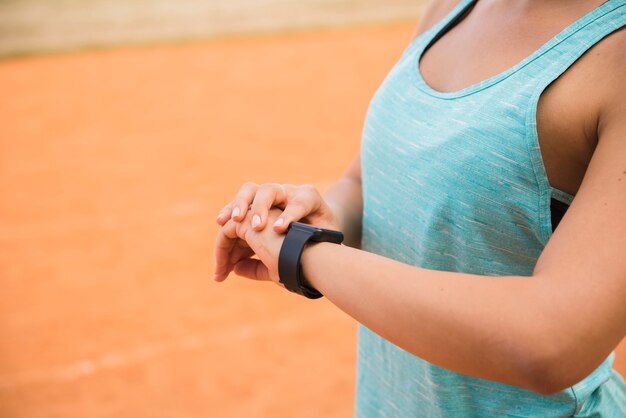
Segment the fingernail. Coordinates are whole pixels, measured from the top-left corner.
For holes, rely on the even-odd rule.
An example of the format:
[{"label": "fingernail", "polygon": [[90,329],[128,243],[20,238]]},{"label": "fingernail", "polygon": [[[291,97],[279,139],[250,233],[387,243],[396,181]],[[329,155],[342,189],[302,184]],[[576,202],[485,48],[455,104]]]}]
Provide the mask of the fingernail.
[{"label": "fingernail", "polygon": [[240,215],[240,211],[239,207],[235,207],[232,212],[232,214],[231,218],[234,218]]},{"label": "fingernail", "polygon": [[282,226],[284,224],[284,220],[283,218],[279,218],[275,221],[274,226]]},{"label": "fingernail", "polygon": [[217,217],[217,220],[219,220],[223,217],[223,213],[219,213]]},{"label": "fingernail", "polygon": [[255,214],[252,219],[252,223],[251,223],[253,228],[254,228],[260,224],[261,222],[260,216]]}]

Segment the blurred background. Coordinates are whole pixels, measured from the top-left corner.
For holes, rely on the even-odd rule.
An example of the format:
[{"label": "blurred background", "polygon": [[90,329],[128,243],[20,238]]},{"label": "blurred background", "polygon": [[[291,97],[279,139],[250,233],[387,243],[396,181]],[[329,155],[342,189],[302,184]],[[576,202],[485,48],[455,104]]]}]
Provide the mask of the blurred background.
[{"label": "blurred background", "polygon": [[[0,0],[0,417],[351,417],[354,392],[356,323],[324,300],[307,301],[264,283],[251,282],[232,276],[223,284],[212,283],[215,216],[246,180],[312,183],[323,189],[339,177],[358,152],[361,129],[369,99],[410,40],[423,5],[423,0],[186,0]],[[616,367],[624,374],[626,365],[620,353]]]},{"label": "blurred background", "polygon": [[173,42],[196,39],[307,30],[318,28],[343,27],[384,22],[405,21],[416,21],[425,0],[246,0],[186,0],[182,2],[167,0],[0,0],[0,56],[47,51],[71,50],[116,45]]},{"label": "blurred background", "polygon": [[413,0],[230,0],[186,0],[0,0],[0,417],[351,417],[354,392],[356,324],[325,300],[307,301],[264,283],[251,282],[232,276],[225,284],[212,283],[215,216],[246,180],[312,183],[323,189],[340,176],[358,151],[362,123],[370,97],[407,44],[417,23],[422,2]]}]

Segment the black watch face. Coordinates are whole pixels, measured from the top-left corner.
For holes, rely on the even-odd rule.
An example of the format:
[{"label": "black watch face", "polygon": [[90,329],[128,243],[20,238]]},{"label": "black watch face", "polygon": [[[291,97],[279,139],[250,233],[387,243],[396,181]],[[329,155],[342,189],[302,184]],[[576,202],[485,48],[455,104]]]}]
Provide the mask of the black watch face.
[{"label": "black watch face", "polygon": [[322,228],[315,227],[310,225],[299,222],[295,222],[291,223],[290,228],[295,229],[314,234],[319,234],[322,230]]},{"label": "black watch face", "polygon": [[289,227],[306,232],[311,234],[310,240],[315,241],[322,242],[326,242],[339,243],[343,242],[344,236],[342,232],[333,230],[325,229],[305,224],[298,222],[293,222]]}]

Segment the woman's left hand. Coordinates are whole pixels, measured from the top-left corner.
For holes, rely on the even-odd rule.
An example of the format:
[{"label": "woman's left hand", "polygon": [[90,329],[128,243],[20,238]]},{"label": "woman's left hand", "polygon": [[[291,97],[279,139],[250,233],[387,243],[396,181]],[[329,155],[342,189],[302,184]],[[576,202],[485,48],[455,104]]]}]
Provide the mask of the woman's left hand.
[{"label": "woman's left hand", "polygon": [[[286,235],[275,232],[272,228],[266,228],[260,231],[255,230],[251,224],[251,215],[249,211],[243,220],[236,222],[231,219],[218,231],[216,242],[214,280],[220,282],[225,280],[232,271],[239,275],[250,279],[272,281],[282,286],[279,282],[278,269],[278,258],[281,246]],[[282,210],[273,208],[268,212],[268,221],[273,222],[282,214]],[[250,258],[255,255],[260,259]]]}]

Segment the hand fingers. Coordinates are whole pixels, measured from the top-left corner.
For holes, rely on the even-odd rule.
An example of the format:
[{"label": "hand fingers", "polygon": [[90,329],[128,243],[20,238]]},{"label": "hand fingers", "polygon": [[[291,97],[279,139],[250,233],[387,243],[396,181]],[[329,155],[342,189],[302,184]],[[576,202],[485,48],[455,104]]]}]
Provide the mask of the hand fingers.
[{"label": "hand fingers", "polygon": [[228,237],[223,229],[220,229],[217,234],[215,246],[215,261],[214,280],[219,282],[225,280],[230,271],[229,266],[229,261],[230,253],[235,244],[236,239]]},{"label": "hand fingers", "polygon": [[246,242],[237,236],[238,224],[231,220],[226,223],[218,232],[216,239],[215,250],[215,265],[214,280],[219,281],[224,281],[233,269],[235,264],[241,259],[249,257],[254,254]]},{"label": "hand fingers", "polygon": [[251,279],[258,280],[267,281],[271,281],[269,271],[265,265],[259,260],[250,258],[246,258],[239,261],[235,264],[234,269],[235,274],[244,277]]},{"label": "hand fingers", "polygon": [[279,184],[266,184],[259,187],[254,198],[250,211],[252,215],[251,225],[255,230],[260,231],[264,229],[267,223],[268,213],[269,209],[275,206],[282,206],[287,199],[287,193],[284,187]]},{"label": "hand fingers", "polygon": [[304,218],[308,215],[316,211],[321,205],[322,198],[318,191],[312,186],[300,186],[297,190],[289,199],[287,204],[282,214],[276,220],[273,225],[274,230],[281,233],[287,230],[288,227],[291,222],[298,221]]},{"label": "hand fingers", "polygon": [[232,202],[231,202],[222,209],[219,213],[217,217],[216,222],[221,226],[222,226],[231,218],[232,208]]},{"label": "hand fingers", "polygon": [[236,239],[232,248],[228,254],[222,254],[217,257],[216,265],[220,266],[216,270],[214,277],[214,280],[219,282],[224,281],[233,270],[235,265],[241,260],[248,258],[254,255],[254,251],[247,245],[245,241],[238,239]]},{"label": "hand fingers", "polygon": [[[233,219],[237,222],[241,222],[246,217],[246,213],[250,210],[251,205],[255,198],[259,189],[264,188],[263,194],[272,193],[277,193],[280,200],[274,203],[274,206],[279,206],[283,204],[288,190],[292,190],[294,185],[266,184],[262,186],[252,182],[247,182],[241,187],[234,200],[222,208],[217,217],[216,221],[219,225],[223,226],[229,219]],[[265,220],[261,215],[259,218],[265,227]],[[269,203],[268,208],[273,207]],[[263,228],[258,229],[262,230]]]},{"label": "hand fingers", "polygon": [[235,265],[240,261],[251,257],[255,254],[253,250],[247,245],[245,241],[241,240],[237,240],[237,244],[233,248],[230,254],[228,263],[229,273],[234,270]]},{"label": "hand fingers", "polygon": [[[249,258],[255,255],[255,251],[253,247],[257,250],[262,249],[261,254],[256,254],[262,257],[266,252],[266,245],[262,242],[257,242],[258,238],[261,234],[254,233],[250,225],[252,215],[250,212],[242,222],[236,222],[231,219],[218,231],[218,236],[216,240],[216,262],[215,281],[224,281],[232,271],[241,276],[256,280],[273,281],[279,284],[276,274],[271,271],[261,260]],[[270,213],[269,219],[273,220],[280,211],[277,209]]]},{"label": "hand fingers", "polygon": [[237,195],[232,204],[232,211],[229,217],[237,222],[239,222],[246,218],[246,214],[256,194],[258,187],[257,183],[249,182],[243,185]]}]

